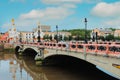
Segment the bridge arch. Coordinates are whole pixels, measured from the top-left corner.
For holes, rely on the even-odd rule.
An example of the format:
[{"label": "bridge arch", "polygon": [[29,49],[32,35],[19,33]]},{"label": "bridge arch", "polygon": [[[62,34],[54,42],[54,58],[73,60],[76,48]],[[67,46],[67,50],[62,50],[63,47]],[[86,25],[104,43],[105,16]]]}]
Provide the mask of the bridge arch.
[{"label": "bridge arch", "polygon": [[33,58],[36,58],[34,57],[38,54],[37,51],[32,48],[25,48],[23,51],[23,55],[25,55],[29,56]]},{"label": "bridge arch", "polygon": [[93,68],[97,67],[93,64],[79,58],[73,56],[61,54],[55,54],[48,56],[44,57],[43,64],[44,65],[53,65],[64,66],[75,67],[79,67],[84,68],[85,67],[89,69],[88,67],[95,67]]},{"label": "bridge arch", "polygon": [[20,46],[16,46],[15,49],[15,53],[17,53],[20,48]]}]

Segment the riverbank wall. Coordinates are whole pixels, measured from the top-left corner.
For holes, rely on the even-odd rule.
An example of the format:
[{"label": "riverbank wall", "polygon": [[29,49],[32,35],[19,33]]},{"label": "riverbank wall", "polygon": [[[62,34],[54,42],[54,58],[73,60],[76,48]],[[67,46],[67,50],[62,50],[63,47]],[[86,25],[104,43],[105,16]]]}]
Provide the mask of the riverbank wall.
[{"label": "riverbank wall", "polygon": [[0,44],[0,52],[5,51],[14,51],[14,45],[13,44],[5,43],[4,44]]}]

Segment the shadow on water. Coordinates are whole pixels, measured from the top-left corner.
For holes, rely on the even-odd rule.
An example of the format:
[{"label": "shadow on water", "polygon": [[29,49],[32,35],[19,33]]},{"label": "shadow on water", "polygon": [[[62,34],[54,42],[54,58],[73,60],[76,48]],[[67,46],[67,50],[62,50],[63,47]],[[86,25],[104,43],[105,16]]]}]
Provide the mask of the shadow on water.
[{"label": "shadow on water", "polygon": [[53,56],[46,58],[43,62],[44,66],[36,66],[35,64],[35,60],[34,62],[33,57],[29,57],[31,56],[27,57],[23,56],[22,60],[23,58],[25,62],[30,69],[36,72],[37,72],[37,74],[42,72],[43,73],[45,74],[48,80],[118,80],[104,73],[96,68],[96,66],[86,62],[86,61],[81,60],[76,58],[65,56],[60,55],[58,56]]},{"label": "shadow on water", "polygon": [[[104,73],[96,68],[96,66],[89,63],[85,61],[75,58],[61,55],[62,56],[58,55],[59,56],[55,55],[57,56],[49,57],[47,60],[49,64],[49,60],[51,62],[57,63],[55,64],[57,65],[53,64],[49,67],[53,66],[51,67],[55,67],[56,65],[57,68],[61,68],[60,69],[70,73],[71,74],[73,74],[71,75],[79,79],[84,80],[101,80],[99,79],[106,80],[118,80]],[[70,79],[73,80],[78,80],[76,79]]]}]

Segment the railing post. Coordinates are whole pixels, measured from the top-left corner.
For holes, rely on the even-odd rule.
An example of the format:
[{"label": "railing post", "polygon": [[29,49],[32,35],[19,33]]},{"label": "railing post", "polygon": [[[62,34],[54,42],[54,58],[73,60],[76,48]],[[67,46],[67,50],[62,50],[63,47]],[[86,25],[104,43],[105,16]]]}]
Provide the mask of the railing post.
[{"label": "railing post", "polygon": [[86,57],[87,55],[86,50],[87,44],[84,44],[84,58],[86,61]]},{"label": "railing post", "polygon": [[76,42],[76,53],[78,50],[78,42]]},{"label": "railing post", "polygon": [[109,44],[107,42],[106,47],[106,56],[108,56],[109,52]]},{"label": "railing post", "polygon": [[96,42],[95,45],[95,54],[96,56],[98,51],[97,48],[98,44]]}]

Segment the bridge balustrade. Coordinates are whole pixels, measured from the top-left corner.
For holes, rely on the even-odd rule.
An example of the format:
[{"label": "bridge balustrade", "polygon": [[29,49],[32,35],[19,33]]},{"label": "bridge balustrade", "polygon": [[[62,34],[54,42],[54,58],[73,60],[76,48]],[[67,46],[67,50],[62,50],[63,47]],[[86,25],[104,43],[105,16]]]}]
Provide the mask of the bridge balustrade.
[{"label": "bridge balustrade", "polygon": [[62,50],[66,50],[66,46],[67,47],[65,43],[62,43],[61,48],[62,46]]},{"label": "bridge balustrade", "polygon": [[109,54],[107,54],[111,57],[120,57],[120,45],[110,45],[109,48]]},{"label": "bridge balustrade", "polygon": [[53,42],[49,43],[49,48],[52,49],[53,47],[53,43],[51,43]]},{"label": "bridge balustrade", "polygon": [[77,51],[77,45],[79,44],[75,43],[70,43],[70,51]]},{"label": "bridge balustrade", "polygon": [[57,44],[57,49],[62,50],[62,44],[60,43]]},{"label": "bridge balustrade", "polygon": [[87,53],[96,54],[97,48],[97,44],[87,44],[86,47],[86,51]]},{"label": "bridge balustrade", "polygon": [[77,52],[84,52],[84,45],[82,44],[78,44],[77,47]]},{"label": "bridge balustrade", "polygon": [[49,46],[49,42],[46,42],[46,46],[44,47],[49,48],[50,44]]},{"label": "bridge balustrade", "polygon": [[51,48],[56,49],[57,47],[57,43],[53,43],[52,45],[53,47]]},{"label": "bridge balustrade", "polygon": [[55,49],[64,50],[71,51],[80,52],[84,52],[85,49],[83,48],[86,48],[86,53],[87,53],[90,54],[88,53],[93,54],[104,55],[112,57],[120,57],[120,45],[116,44],[111,44],[107,43],[103,44],[97,44],[95,43],[91,44],[87,43],[89,44],[77,43],[78,42],[74,43],[69,42],[71,43],[59,43],[49,42],[45,42],[42,44],[37,45],[39,44],[23,44],[29,46],[33,46],[38,47],[36,46],[43,47],[51,49]]},{"label": "bridge balustrade", "polygon": [[104,55],[104,56],[108,55],[108,44],[97,44],[97,54],[100,55]]}]

